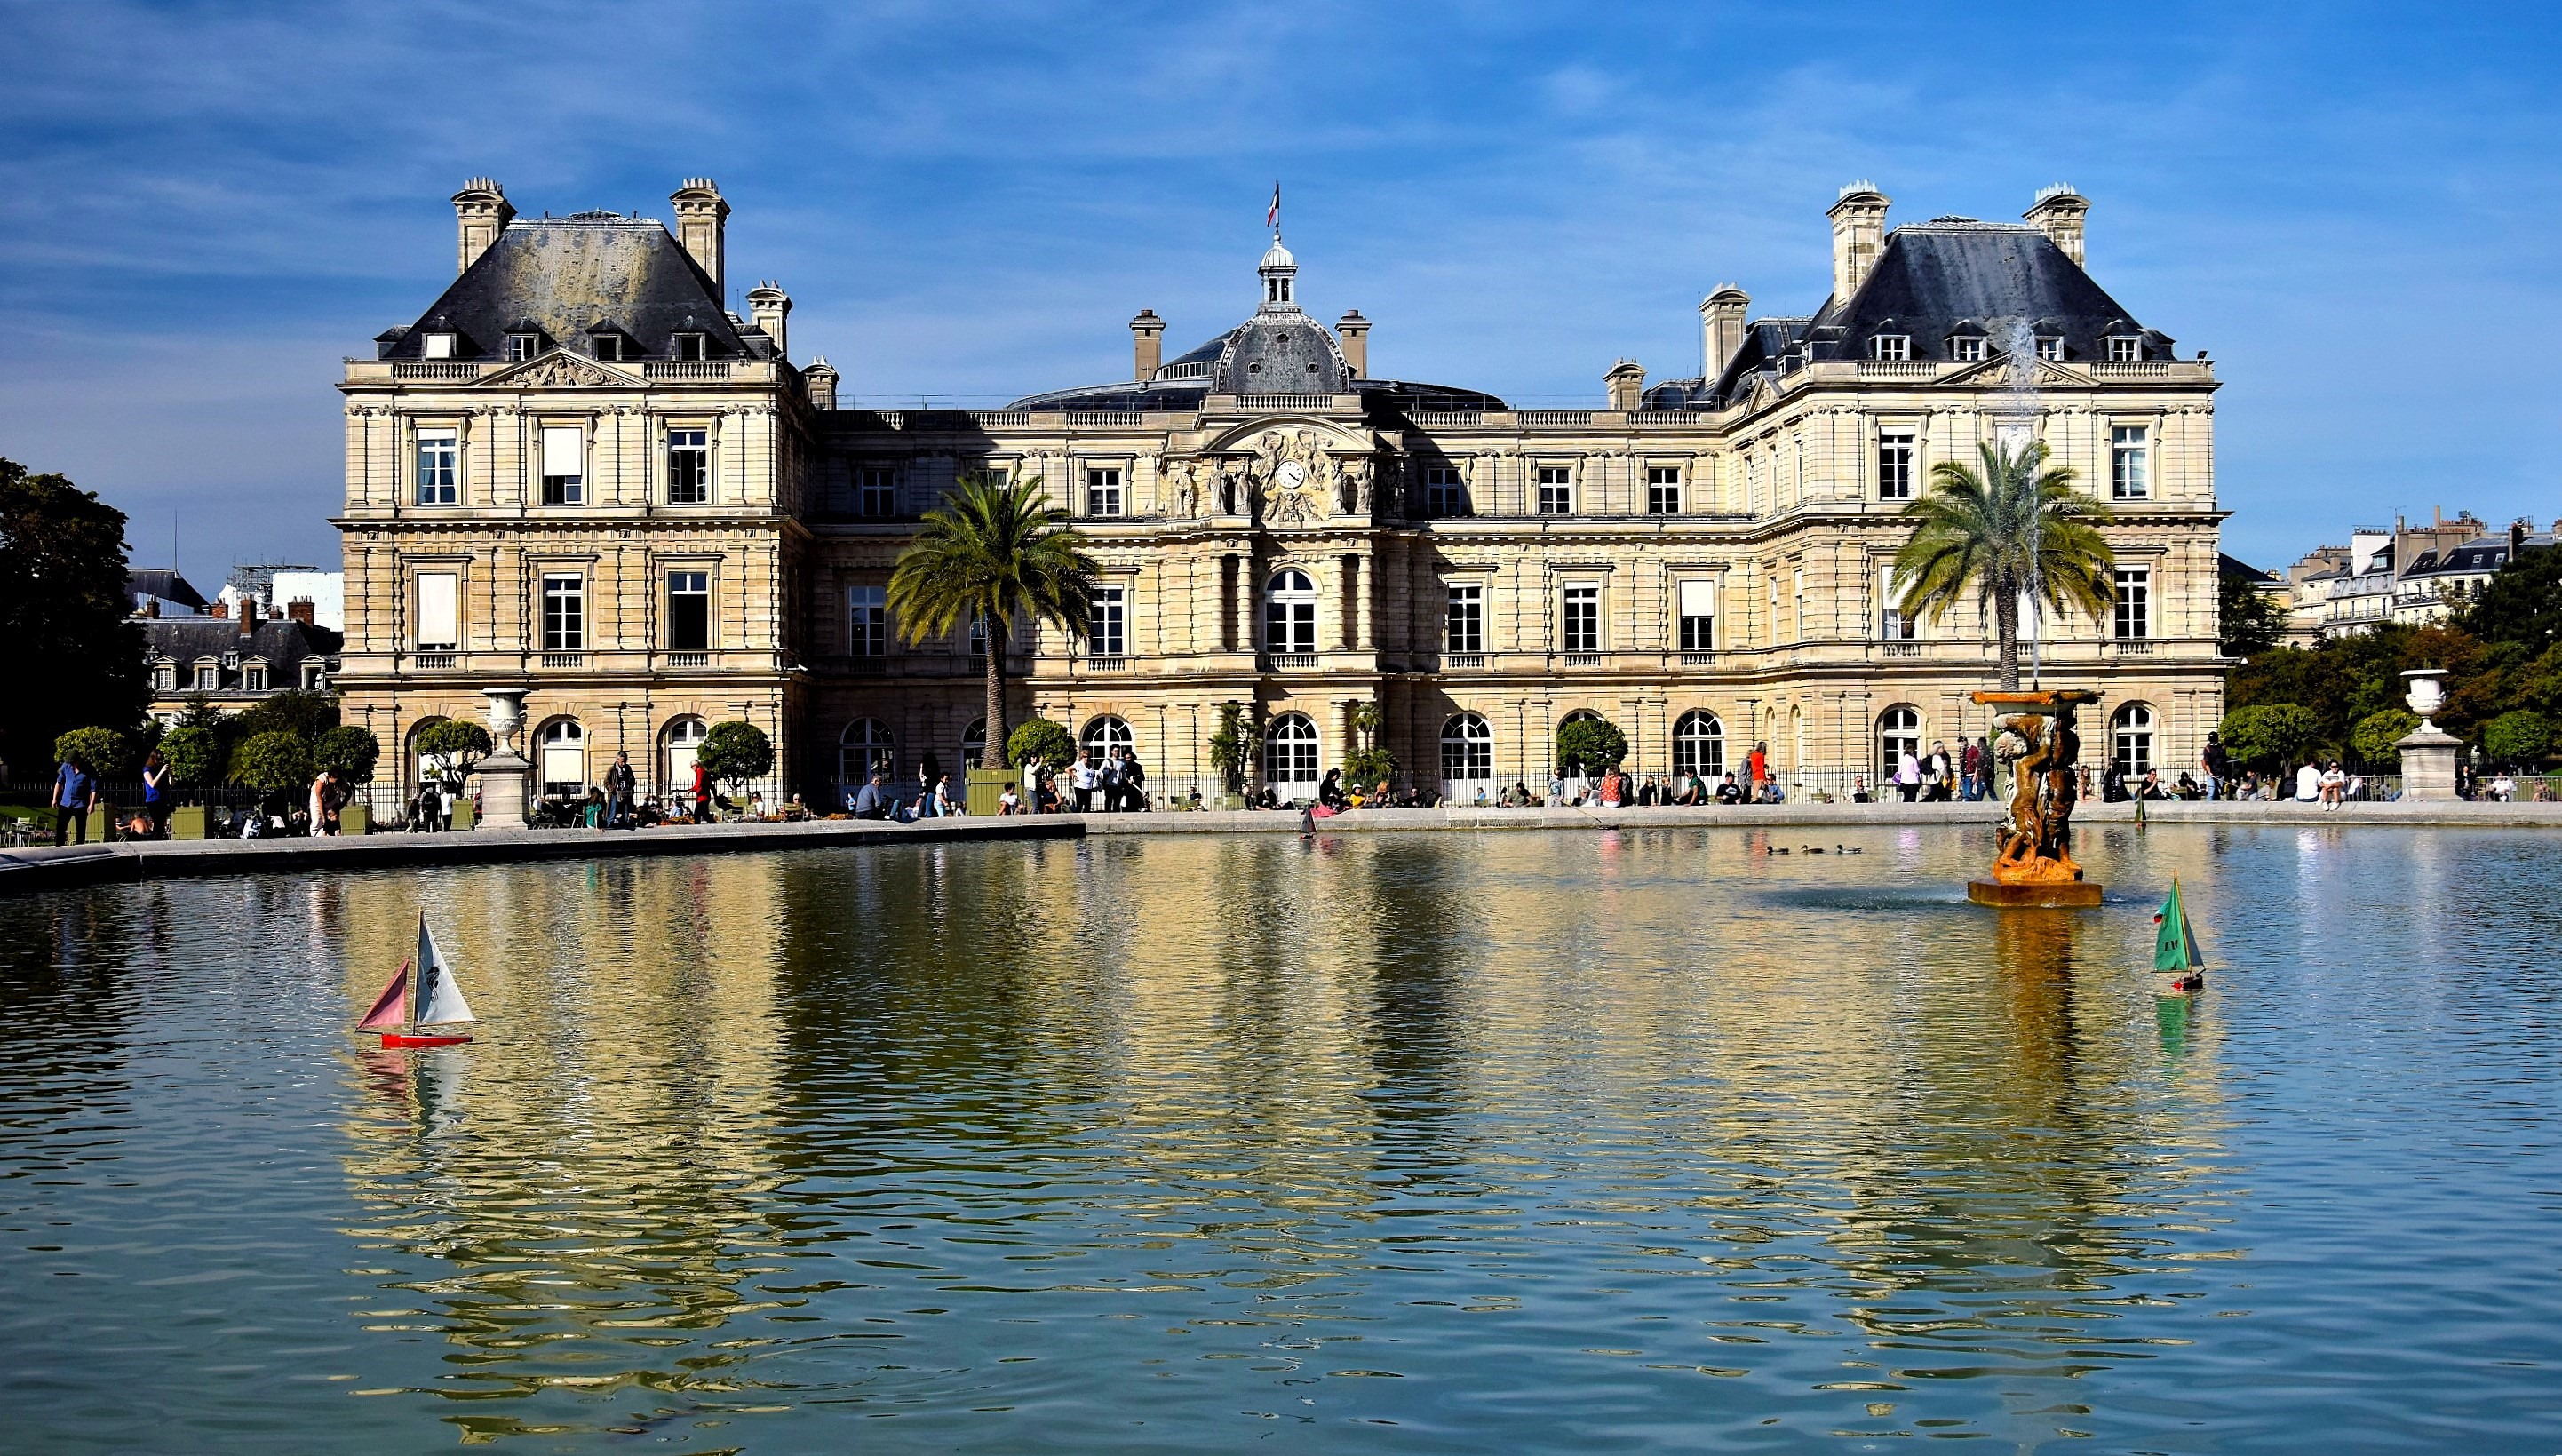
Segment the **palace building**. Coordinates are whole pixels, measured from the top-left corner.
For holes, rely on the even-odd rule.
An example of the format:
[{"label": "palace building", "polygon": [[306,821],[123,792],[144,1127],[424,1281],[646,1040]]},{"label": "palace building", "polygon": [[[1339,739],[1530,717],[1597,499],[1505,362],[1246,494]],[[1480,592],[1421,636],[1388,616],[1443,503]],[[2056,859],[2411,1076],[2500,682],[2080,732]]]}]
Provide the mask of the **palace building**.
[{"label": "palace building", "polygon": [[1017,632],[1007,643],[1012,722],[1038,712],[1089,742],[1133,745],[1157,788],[1216,787],[1205,749],[1224,703],[1249,708],[1264,733],[1258,780],[1302,795],[1353,746],[1357,708],[1377,705],[1383,744],[1418,785],[1460,797],[1550,776],[1556,727],[1594,713],[1626,732],[1634,773],[1725,772],[1762,741],[1778,779],[1801,795],[1877,781],[1903,745],[1983,735],[1995,650],[1971,607],[1935,624],[1900,616],[1890,565],[1932,464],[2031,431],[2115,512],[2116,604],[2103,619],[2049,618],[2037,632],[2047,682],[2100,689],[2107,752],[2129,768],[2190,766],[2222,710],[2211,365],[2138,320],[2084,271],[2086,199],[2049,187],[2016,225],[1948,216],[1889,229],[1887,197],[1859,182],[1832,205],[1831,294],[1808,313],[1756,317],[1738,286],[1707,293],[1696,368],[1662,382],[1618,360],[1592,409],[1517,409],[1485,391],[1372,377],[1361,313],[1325,325],[1303,307],[1298,260],[1276,237],[1256,268],[1251,313],[1170,360],[1157,314],[1137,313],[1130,379],[1032,394],[1000,411],[839,409],[833,368],[791,355],[788,294],[770,281],[744,291],[745,318],[725,308],[725,200],[706,178],[673,193],[674,225],[608,212],[520,218],[488,179],[458,192],[458,274],[419,317],[346,364],[344,717],[371,726],[415,783],[415,734],[441,717],[484,714],[487,687],[526,688],[523,748],[550,793],[595,783],[620,749],[659,793],[685,780],[708,724],[743,717],[775,738],[780,792],[825,804],[875,766],[907,778],[976,756],[985,641],[902,642],[883,589],[919,518],[965,470],[1030,473],[1088,536],[1104,577],[1086,633]]}]

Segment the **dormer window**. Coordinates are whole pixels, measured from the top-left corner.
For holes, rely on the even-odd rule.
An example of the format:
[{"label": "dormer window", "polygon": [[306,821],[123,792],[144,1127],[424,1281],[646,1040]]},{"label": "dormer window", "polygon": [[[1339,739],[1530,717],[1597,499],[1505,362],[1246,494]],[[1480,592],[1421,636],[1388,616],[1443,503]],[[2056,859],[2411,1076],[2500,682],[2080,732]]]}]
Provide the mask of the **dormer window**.
[{"label": "dormer window", "polygon": [[2036,336],[2035,345],[2036,357],[2043,360],[2061,362],[2064,358],[2064,341],[2060,336],[2048,335]]},{"label": "dormer window", "polygon": [[510,362],[520,362],[533,359],[540,352],[541,342],[539,334],[523,332],[510,332],[505,337],[505,359]]},{"label": "dormer window", "polygon": [[1950,359],[1959,362],[1977,362],[1985,358],[1985,339],[1980,336],[1956,336],[1949,339]]},{"label": "dormer window", "polygon": [[617,326],[609,322],[599,322],[588,329],[591,356],[601,361],[618,362],[635,357],[628,340]]},{"label": "dormer window", "polygon": [[699,332],[679,332],[672,335],[672,357],[680,361],[700,361],[706,357],[706,336]]},{"label": "dormer window", "polygon": [[449,360],[457,357],[457,334],[446,331],[434,331],[425,335],[423,357],[432,360]]},{"label": "dormer window", "polygon": [[1911,357],[1911,336],[1899,334],[1882,334],[1871,337],[1871,358],[1880,361],[1909,361]]},{"label": "dormer window", "polygon": [[2142,345],[2140,335],[2111,335],[2106,339],[2107,361],[2113,363],[2136,362],[2142,360]]}]

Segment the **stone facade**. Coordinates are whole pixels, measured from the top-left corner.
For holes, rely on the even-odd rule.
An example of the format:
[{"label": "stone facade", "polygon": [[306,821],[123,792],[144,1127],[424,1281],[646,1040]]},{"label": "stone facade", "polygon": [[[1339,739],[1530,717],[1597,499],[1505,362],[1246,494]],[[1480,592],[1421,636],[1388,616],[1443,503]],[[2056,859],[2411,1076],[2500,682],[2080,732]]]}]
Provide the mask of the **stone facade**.
[{"label": "stone facade", "polygon": [[[1836,205],[1835,296],[1808,317],[1751,319],[1741,290],[1724,286],[1703,302],[1701,374],[1656,385],[1621,360],[1593,410],[1516,410],[1490,394],[1367,375],[1369,319],[1320,326],[1298,306],[1296,260],[1274,241],[1252,318],[1167,364],[1153,311],[1135,319],[1133,380],[1031,397],[1001,411],[835,409],[833,370],[789,362],[780,288],[756,289],[752,324],[717,310],[724,203],[699,179],[676,194],[684,243],[656,224],[605,214],[526,222],[484,181],[458,195],[465,270],[444,300],[347,368],[346,715],[400,745],[435,717],[480,713],[484,686],[527,685],[527,749],[545,781],[594,781],[619,747],[659,787],[680,779],[698,724],[744,716],[777,738],[782,791],[825,801],[876,757],[905,774],[956,767],[983,709],[970,640],[905,645],[873,605],[920,514],[966,469],[1031,472],[1089,535],[1115,602],[1081,642],[1048,629],[1010,643],[1014,721],[1031,712],[1137,747],[1157,789],[1214,785],[1204,748],[1224,702],[1252,705],[1268,736],[1263,776],[1300,791],[1349,749],[1356,706],[1379,704],[1385,745],[1417,784],[1462,795],[1548,779],[1556,725],[1595,712],[1626,731],[1635,772],[1737,768],[1755,739],[1801,795],[1876,779],[1890,734],[1955,743],[1988,727],[1967,693],[1990,682],[1995,652],[1971,610],[1907,629],[1891,608],[1887,568],[1931,463],[2029,429],[2110,504],[2127,601],[2108,621],[2049,621],[2041,643],[2047,684],[2098,687],[2111,750],[2185,767],[2222,711],[2211,367],[2130,321],[2081,271],[2085,202],[2050,188],[2024,227],[1950,219],[1886,231],[1886,198],[1862,184]],[[705,630],[676,598],[708,594]]]}]

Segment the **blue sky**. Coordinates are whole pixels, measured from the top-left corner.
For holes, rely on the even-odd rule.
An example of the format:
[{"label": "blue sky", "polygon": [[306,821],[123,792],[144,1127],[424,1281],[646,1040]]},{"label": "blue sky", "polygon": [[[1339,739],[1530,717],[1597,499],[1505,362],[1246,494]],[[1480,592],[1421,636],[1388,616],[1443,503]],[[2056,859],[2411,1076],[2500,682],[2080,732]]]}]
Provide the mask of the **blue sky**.
[{"label": "blue sky", "polygon": [[1828,286],[1827,205],[1845,180],[1874,177],[1905,222],[1944,213],[2014,219],[2040,184],[2067,179],[2089,196],[2092,271],[2138,317],[2219,362],[2219,476],[2229,550],[2274,565],[2364,520],[2468,506],[2491,521],[2562,514],[2556,467],[2557,13],[2552,7],[1963,6],[898,5],[665,4],[137,5],[0,4],[14,41],[0,60],[0,455],[69,474],[130,512],[137,565],[178,560],[206,587],[239,558],[335,562],[340,429],[335,362],[422,310],[453,273],[451,194],[467,175],[497,176],[520,211],[635,210],[659,218],[682,176],[711,174],[731,201],[732,287],[775,276],[794,294],[794,354],[825,353],[860,400],[984,402],[1128,374],[1128,317],[1152,306],[1182,349],[1250,311],[1264,203],[1277,176],[1311,311],[1371,316],[1373,372],[1485,388],[1526,404],[1594,404],[1613,359],[1634,356],[1658,379],[1697,371],[1695,299],[1720,280],[1743,283],[1757,312],[1804,312]]}]

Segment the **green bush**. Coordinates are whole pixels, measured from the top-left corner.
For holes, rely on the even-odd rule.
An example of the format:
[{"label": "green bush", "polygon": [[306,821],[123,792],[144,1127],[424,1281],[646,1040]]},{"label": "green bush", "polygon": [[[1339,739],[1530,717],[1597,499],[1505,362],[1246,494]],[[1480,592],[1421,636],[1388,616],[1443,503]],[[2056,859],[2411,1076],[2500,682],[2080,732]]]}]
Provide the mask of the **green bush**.
[{"label": "green bush", "polygon": [[2350,748],[2357,761],[2372,769],[2389,769],[2399,765],[2398,741],[2417,729],[2420,720],[2417,715],[2404,709],[2386,709],[2369,715],[2359,722],[2350,737]]},{"label": "green bush", "polygon": [[1006,744],[1008,764],[1019,769],[1035,758],[1054,767],[1068,763],[1075,758],[1076,751],[1073,739],[1062,725],[1043,717],[1035,716],[1024,721],[1009,733]]},{"label": "green bush", "polygon": [[1240,703],[1229,702],[1221,705],[1219,725],[1206,742],[1210,766],[1220,774],[1227,794],[1242,793],[1246,774],[1261,750],[1261,731],[1248,709]]},{"label": "green bush", "polygon": [[180,786],[198,789],[217,778],[221,757],[219,740],[210,728],[182,725],[168,730],[159,746],[173,781]]},{"label": "green bush", "polygon": [[335,772],[343,783],[360,784],[370,781],[378,762],[381,747],[374,734],[361,727],[343,725],[323,731],[313,746],[313,758],[318,768]]},{"label": "green bush", "polygon": [[771,740],[759,727],[742,720],[732,720],[712,725],[698,749],[696,760],[709,778],[729,784],[735,796],[749,781],[763,777],[772,772],[775,756]]},{"label": "green bush", "polygon": [[339,723],[339,711],[334,694],[290,688],[271,694],[243,712],[222,721],[221,729],[232,742],[240,743],[269,732],[289,732],[309,746]]},{"label": "green bush", "polygon": [[2482,752],[2495,764],[2512,765],[2530,769],[2538,766],[2551,749],[2554,739],[2553,723],[2542,714],[2530,709],[2517,709],[2498,715],[2484,726],[2481,741]]},{"label": "green bush", "polygon": [[2234,760],[2247,767],[2275,770],[2293,766],[2321,731],[2320,721],[2310,710],[2294,704],[2274,704],[2236,709],[2227,715],[2220,727],[2221,738]]},{"label": "green bush", "polygon": [[233,753],[230,775],[232,781],[269,795],[284,795],[307,787],[316,774],[310,750],[301,738],[288,730],[272,730],[247,739]]},{"label": "green bush", "polygon": [[61,763],[76,755],[86,760],[94,777],[102,780],[121,777],[133,767],[131,745],[124,734],[104,727],[86,727],[67,731],[56,738],[54,745],[55,762]]},{"label": "green bush", "polygon": [[1384,782],[1392,782],[1399,768],[1396,758],[1382,746],[1356,750],[1346,755],[1342,764],[1347,788],[1358,788],[1366,792]]},{"label": "green bush", "polygon": [[494,751],[494,743],[487,729],[478,723],[462,719],[446,719],[433,724],[418,734],[415,744],[423,764],[432,759],[439,767],[439,777],[446,783],[458,785],[480,761]]},{"label": "green bush", "polygon": [[1565,777],[1586,777],[1598,774],[1624,761],[1628,747],[1624,734],[1614,725],[1603,719],[1585,718],[1567,721],[1556,730],[1556,772]]}]

